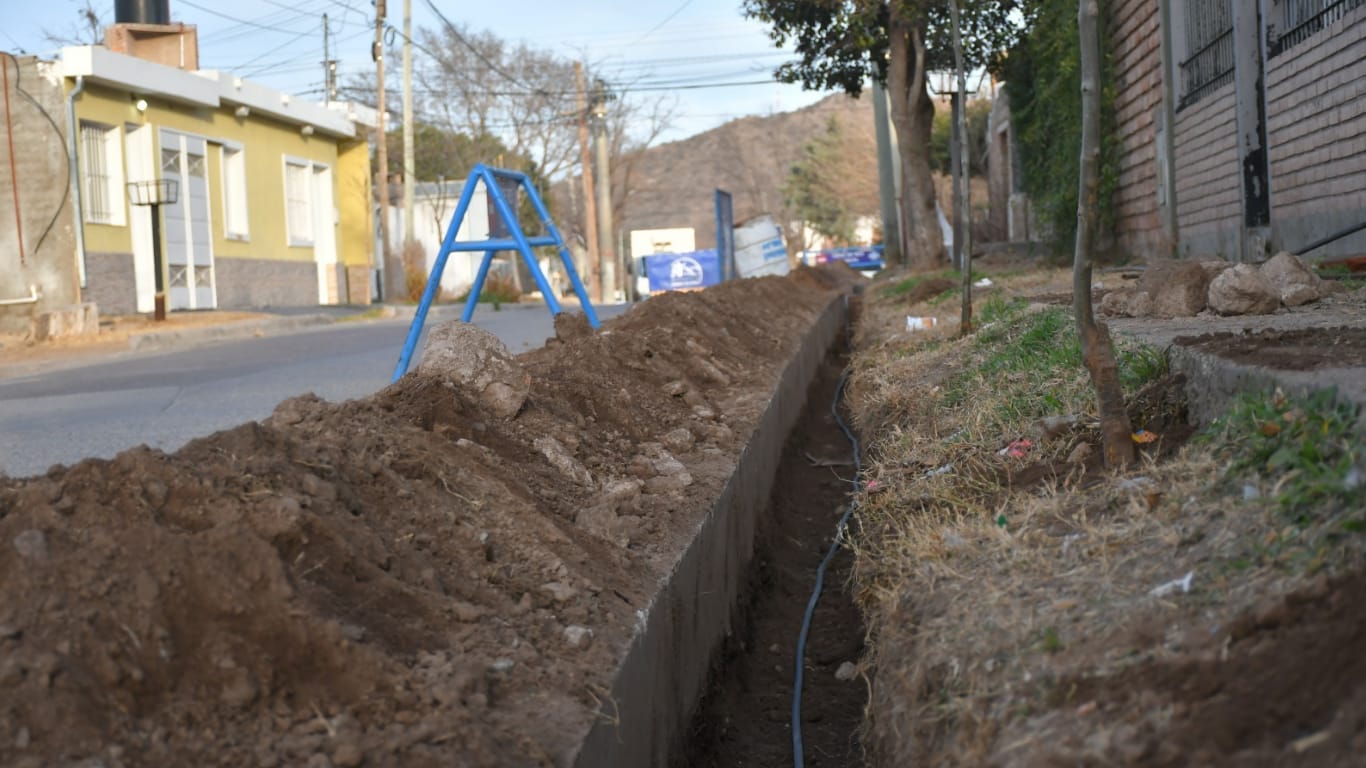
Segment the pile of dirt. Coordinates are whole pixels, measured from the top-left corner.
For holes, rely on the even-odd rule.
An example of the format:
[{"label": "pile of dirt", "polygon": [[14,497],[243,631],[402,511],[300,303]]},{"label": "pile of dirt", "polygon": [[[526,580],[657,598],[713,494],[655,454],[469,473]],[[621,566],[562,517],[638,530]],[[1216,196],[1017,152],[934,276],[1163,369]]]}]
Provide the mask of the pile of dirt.
[{"label": "pile of dirt", "polygon": [[94,760],[103,765],[499,766],[564,764],[598,713],[639,615],[731,471],[790,353],[833,294],[804,279],[765,278],[728,283],[702,293],[658,295],[592,334],[570,319],[558,321],[556,339],[514,361],[529,377],[524,402],[509,410],[507,391],[495,398],[437,368],[411,375],[369,398],[333,405],[310,395],[285,401],[270,418],[195,441],[171,456],[143,447],[30,479],[0,480],[0,765],[39,766]]},{"label": "pile of dirt", "polygon": [[1302,371],[1361,366],[1366,366],[1366,328],[1341,326],[1337,327],[1291,330],[1267,329],[1248,330],[1240,333],[1220,332],[1194,337],[1183,336],[1175,338],[1173,343],[1198,349],[1238,363],[1284,370],[1298,370]]}]

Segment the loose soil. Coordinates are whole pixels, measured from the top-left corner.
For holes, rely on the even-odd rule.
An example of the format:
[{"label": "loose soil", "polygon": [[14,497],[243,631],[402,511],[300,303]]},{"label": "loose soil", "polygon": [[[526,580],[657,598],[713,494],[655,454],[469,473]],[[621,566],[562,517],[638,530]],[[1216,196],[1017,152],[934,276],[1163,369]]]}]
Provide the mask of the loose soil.
[{"label": "loose soil", "polygon": [[[729,640],[716,670],[708,696],[693,719],[692,740],[677,768],[731,768],[792,765],[791,709],[794,681],[795,646],[819,563],[826,553],[853,486],[852,450],[830,410],[845,360],[833,354],[826,359],[811,389],[801,418],[785,446],[771,500],[765,513],[738,630]],[[802,705],[802,731],[805,765],[856,768],[865,763],[857,736],[867,699],[867,687],[860,675],[844,681],[835,677],[842,664],[857,664],[862,653],[864,629],[848,587],[853,555],[842,547],[827,570],[824,591],[816,610],[806,648]]]},{"label": "loose soil", "polygon": [[103,765],[509,766],[566,764],[599,711],[641,611],[723,484],[798,340],[849,276],[802,271],[793,277],[736,281],[695,295],[659,295],[591,334],[582,323],[557,322],[558,338],[518,359],[531,376],[531,397],[514,419],[499,419],[472,393],[430,376],[412,374],[370,398],[337,404],[307,396],[283,402],[270,418],[195,441],[171,456],[144,447],[26,479],[0,479],[0,765],[39,766],[95,761]]},{"label": "loose soil", "polygon": [[1174,343],[1204,351],[1237,363],[1283,370],[1305,371],[1335,368],[1366,366],[1366,327],[1331,327],[1288,331],[1269,329],[1240,333],[1223,332],[1194,337],[1185,336],[1176,338]]}]

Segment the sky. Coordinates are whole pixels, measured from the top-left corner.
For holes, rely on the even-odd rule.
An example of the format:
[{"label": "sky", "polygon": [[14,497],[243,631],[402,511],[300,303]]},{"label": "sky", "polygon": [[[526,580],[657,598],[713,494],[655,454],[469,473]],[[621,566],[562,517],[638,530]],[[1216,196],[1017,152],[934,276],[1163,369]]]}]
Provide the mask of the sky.
[{"label": "sky", "polygon": [[[699,133],[737,117],[789,111],[814,102],[826,95],[772,82],[771,71],[793,55],[774,48],[763,23],[743,18],[738,0],[514,0],[510,2],[431,0],[446,18],[475,32],[488,31],[503,39],[588,62],[614,79],[677,99],[674,120],[660,141],[671,141]],[[227,70],[285,92],[320,100],[323,77],[323,14],[327,14],[332,58],[339,60],[340,83],[353,75],[375,71],[369,52],[374,33],[373,0],[170,0],[171,20],[198,26],[201,68]],[[45,31],[74,37],[84,0],[0,0],[5,22],[0,28],[0,49],[54,57],[59,47],[45,38]],[[414,38],[420,28],[439,30],[441,22],[425,0],[411,0]],[[387,23],[402,30],[404,0],[388,0]],[[106,23],[113,22],[114,0],[93,0],[92,5]],[[386,66],[398,70],[400,59],[387,59]]]}]

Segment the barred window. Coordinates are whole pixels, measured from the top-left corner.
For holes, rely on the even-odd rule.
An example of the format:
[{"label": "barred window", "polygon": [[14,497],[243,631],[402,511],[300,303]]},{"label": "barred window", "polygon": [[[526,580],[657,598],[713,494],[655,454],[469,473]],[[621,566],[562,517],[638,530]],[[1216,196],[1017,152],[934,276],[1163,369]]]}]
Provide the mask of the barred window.
[{"label": "barred window", "polygon": [[1351,11],[1365,4],[1366,0],[1277,0],[1271,15],[1268,37],[1270,44],[1269,56],[1273,57],[1306,40],[1333,23],[1342,19]]},{"label": "barred window", "polygon": [[121,226],[125,224],[123,177],[119,132],[117,128],[96,123],[82,122],[79,130],[82,160],[84,204],[84,219],[88,222]]},{"label": "barred window", "polygon": [[1180,64],[1182,89],[1179,108],[1183,108],[1197,101],[1205,95],[1232,81],[1234,74],[1234,59],[1233,23],[1231,0],[1190,0],[1185,7],[1184,30],[1185,53]]}]

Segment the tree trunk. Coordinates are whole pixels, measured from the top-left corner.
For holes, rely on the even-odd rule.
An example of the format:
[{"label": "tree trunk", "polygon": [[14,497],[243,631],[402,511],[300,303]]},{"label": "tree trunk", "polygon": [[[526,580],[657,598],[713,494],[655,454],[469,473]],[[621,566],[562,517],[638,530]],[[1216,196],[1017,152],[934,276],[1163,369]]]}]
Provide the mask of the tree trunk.
[{"label": "tree trunk", "polygon": [[942,237],[936,213],[935,194],[930,163],[930,140],[934,108],[928,92],[925,68],[925,47],[922,22],[906,19],[898,9],[900,4],[893,3],[890,16],[888,85],[892,121],[896,130],[903,173],[900,203],[906,227],[902,233],[906,263],[916,271],[942,268],[946,262]]},{"label": "tree trunk", "polygon": [[1073,275],[1074,309],[1084,362],[1096,391],[1106,466],[1113,467],[1130,464],[1135,460],[1131,426],[1125,407],[1111,338],[1105,324],[1095,322],[1091,289],[1094,230],[1096,225],[1098,162],[1100,151],[1099,119],[1100,109],[1100,49],[1098,29],[1098,0],[1079,0],[1080,58],[1082,101],[1082,145],[1080,161],[1078,216]]},{"label": "tree trunk", "polygon": [[961,207],[958,214],[962,224],[961,242],[954,242],[959,252],[959,267],[961,271],[961,301],[960,334],[967,335],[973,331],[972,317],[971,240],[971,208],[969,138],[966,115],[967,98],[966,77],[963,59],[958,0],[951,0],[952,34],[958,90],[957,109],[954,119],[959,139],[959,177],[953,180],[958,187]]}]

